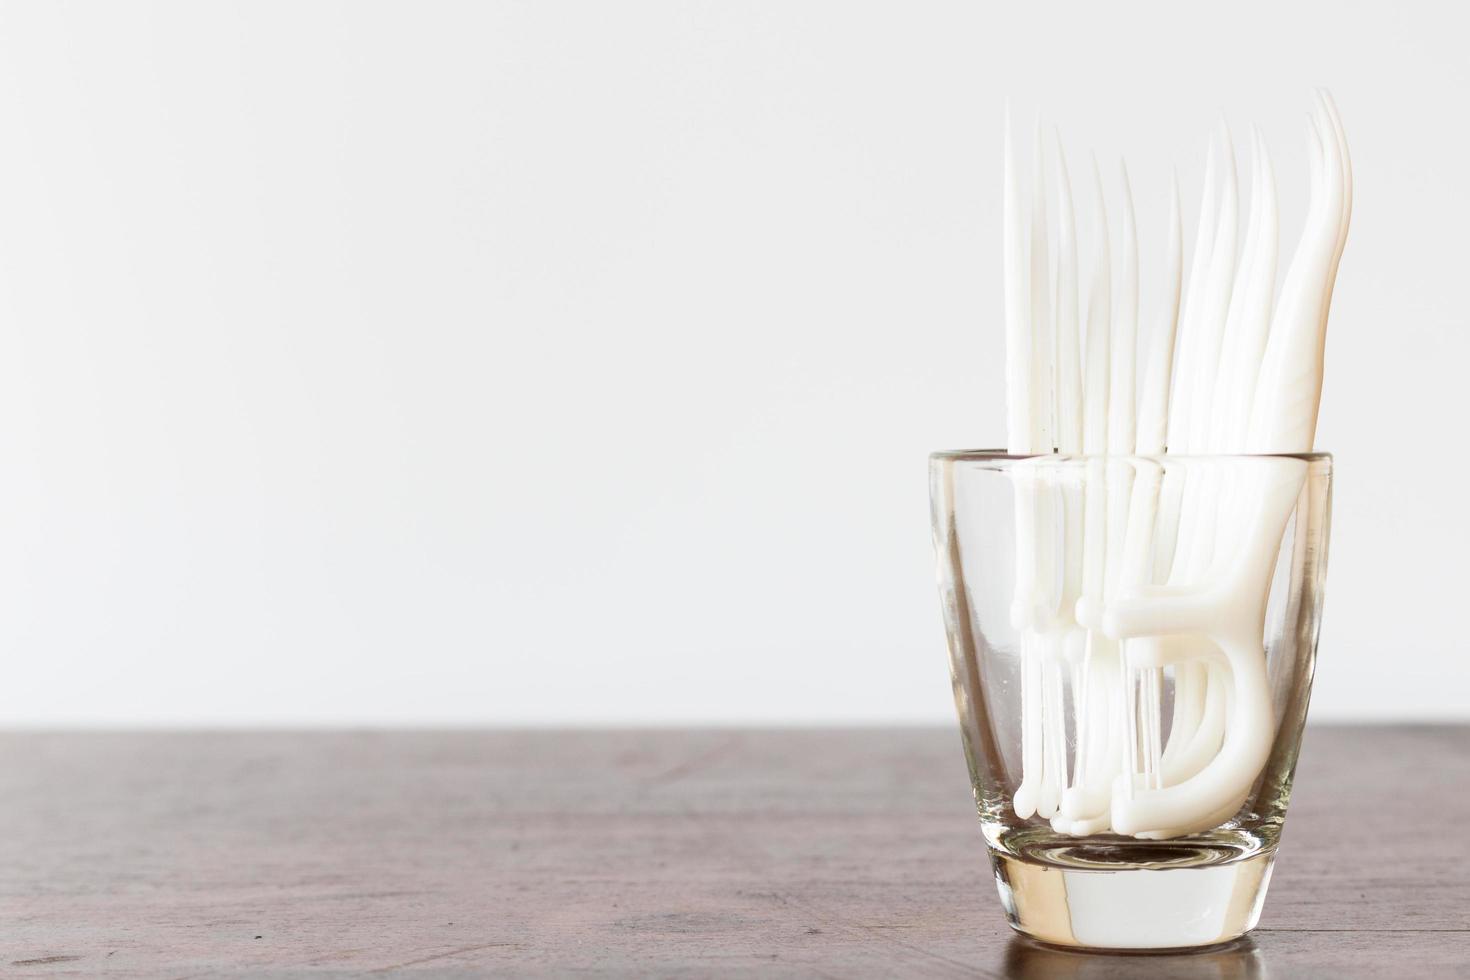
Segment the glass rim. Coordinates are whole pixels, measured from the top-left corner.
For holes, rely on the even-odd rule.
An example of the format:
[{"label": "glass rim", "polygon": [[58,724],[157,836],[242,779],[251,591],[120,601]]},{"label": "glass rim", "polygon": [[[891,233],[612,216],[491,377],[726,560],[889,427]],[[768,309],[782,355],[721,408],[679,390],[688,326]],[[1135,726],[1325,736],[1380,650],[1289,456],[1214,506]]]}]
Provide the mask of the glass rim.
[{"label": "glass rim", "polygon": [[1294,459],[1310,462],[1332,461],[1332,453],[1315,451],[1302,453],[1176,453],[1151,454],[1063,453],[1058,452],[1013,454],[1004,449],[958,449],[932,451],[928,457],[934,461],[1013,462],[1041,459],[1060,462],[1069,461],[1146,459],[1160,462],[1194,460],[1208,461]]}]

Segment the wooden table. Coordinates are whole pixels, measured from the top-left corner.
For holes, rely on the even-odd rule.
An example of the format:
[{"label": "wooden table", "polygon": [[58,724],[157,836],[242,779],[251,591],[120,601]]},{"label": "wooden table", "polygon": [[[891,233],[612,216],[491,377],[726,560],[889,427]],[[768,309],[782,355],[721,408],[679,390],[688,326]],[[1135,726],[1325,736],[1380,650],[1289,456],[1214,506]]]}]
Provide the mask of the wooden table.
[{"label": "wooden table", "polygon": [[957,734],[950,730],[336,733],[316,734],[11,734],[0,737],[0,975],[7,977],[667,976],[1376,978],[1470,976],[1470,728],[1314,728],[1308,733],[1292,813],[1260,930],[1233,949],[1183,956],[1095,956],[1049,950],[1017,939],[1003,923],[972,807]]}]

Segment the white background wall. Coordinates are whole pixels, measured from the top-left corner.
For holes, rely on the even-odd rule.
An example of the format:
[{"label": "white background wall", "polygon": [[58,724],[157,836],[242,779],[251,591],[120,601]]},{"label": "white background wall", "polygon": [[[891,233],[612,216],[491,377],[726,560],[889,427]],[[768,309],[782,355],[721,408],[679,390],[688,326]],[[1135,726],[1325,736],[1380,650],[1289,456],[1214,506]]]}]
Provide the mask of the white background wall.
[{"label": "white background wall", "polygon": [[1467,715],[1465,369],[1470,154],[1465,19],[1458,4],[1079,5],[1065,11],[1032,3],[476,2],[3,4],[0,16],[0,724],[197,724],[941,721],[952,717],[927,524],[925,457],[930,449],[1001,442],[1000,143],[1002,97],[1063,126],[1076,171],[1093,147],[1109,173],[1129,154],[1148,268],[1157,265],[1166,174],[1177,163],[1193,208],[1206,132],[1221,109],[1241,136],[1257,120],[1275,149],[1289,249],[1305,195],[1301,129],[1312,84],[1332,86],[1350,134],[1359,192],[1334,310],[1319,446],[1337,454],[1336,514],[1316,718],[1458,718]]}]

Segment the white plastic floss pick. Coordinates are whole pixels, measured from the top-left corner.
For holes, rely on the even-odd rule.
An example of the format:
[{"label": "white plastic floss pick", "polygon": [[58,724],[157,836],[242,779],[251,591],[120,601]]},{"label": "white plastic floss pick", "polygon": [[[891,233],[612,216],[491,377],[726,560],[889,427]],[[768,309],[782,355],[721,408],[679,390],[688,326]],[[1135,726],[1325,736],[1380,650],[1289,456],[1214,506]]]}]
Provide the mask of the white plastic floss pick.
[{"label": "white plastic floss pick", "polygon": [[[1029,194],[1006,113],[1004,228],[1008,452],[1038,458],[1013,464],[1016,571],[1010,616],[1022,649],[1022,778],[1012,802],[1018,816],[1048,819],[1056,832],[1082,836],[1109,832],[1159,840],[1207,830],[1229,819],[1247,798],[1269,752],[1274,725],[1263,645],[1265,600],[1279,542],[1305,478],[1306,462],[1289,456],[1253,459],[1230,470],[1180,453],[1287,454],[1311,451],[1320,398],[1327,317],[1352,211],[1351,166],[1340,118],[1329,95],[1316,91],[1308,128],[1310,203],[1300,238],[1277,291],[1279,208],[1272,157],[1258,129],[1249,133],[1249,199],[1241,201],[1232,139],[1222,119],[1210,139],[1193,250],[1186,265],[1178,177],[1171,181],[1162,286],[1153,311],[1139,309],[1139,252],[1130,179],[1122,169],[1118,249],[1111,246],[1103,180],[1093,158],[1087,284],[1079,290],[1078,222],[1061,136],[1045,143],[1037,122]],[[1088,455],[1077,470],[1043,465],[1052,452]],[[1173,671],[1173,697],[1165,705],[1165,669]]]}]

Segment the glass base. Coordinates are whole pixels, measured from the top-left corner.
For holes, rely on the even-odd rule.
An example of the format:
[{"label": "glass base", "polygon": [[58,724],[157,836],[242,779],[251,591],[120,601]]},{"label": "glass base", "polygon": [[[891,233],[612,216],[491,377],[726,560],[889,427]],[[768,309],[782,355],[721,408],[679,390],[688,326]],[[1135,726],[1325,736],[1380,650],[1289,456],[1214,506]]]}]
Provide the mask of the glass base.
[{"label": "glass base", "polygon": [[1018,931],[1037,940],[1059,946],[1120,951],[1184,949],[1211,946],[1237,939],[1257,925],[1275,857],[1274,847],[1244,856],[1224,856],[1218,849],[1185,840],[1153,842],[1130,841],[1127,847],[1063,846],[1048,850],[1044,858],[990,851],[997,884],[1008,921]]}]

